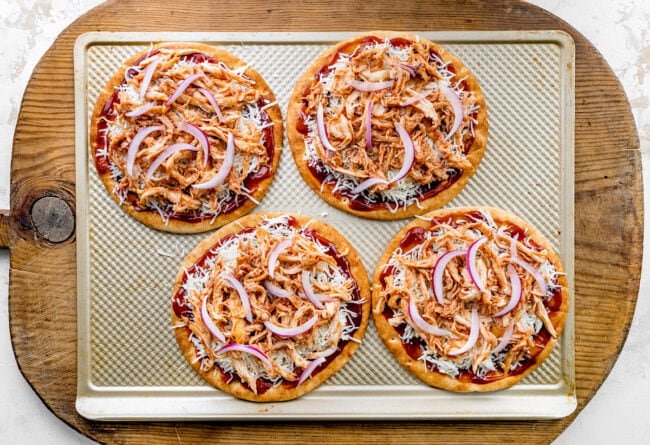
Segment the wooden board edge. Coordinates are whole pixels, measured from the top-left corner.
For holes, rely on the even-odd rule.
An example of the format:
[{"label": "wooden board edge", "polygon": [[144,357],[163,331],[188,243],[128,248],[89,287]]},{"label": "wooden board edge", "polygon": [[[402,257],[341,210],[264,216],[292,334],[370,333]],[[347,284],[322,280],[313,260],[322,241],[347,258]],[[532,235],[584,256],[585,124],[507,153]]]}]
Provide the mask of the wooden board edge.
[{"label": "wooden board edge", "polygon": [[[73,422],[79,422],[79,418],[73,407],[71,412],[57,412],[35,388],[35,391],[48,408],[52,412],[75,430],[96,440],[107,439],[111,433],[117,434],[116,438],[121,437],[129,437],[133,438],[139,428],[148,429],[152,432],[171,429],[175,429],[176,425],[172,422],[159,425],[141,424],[137,423],[124,425],[120,424],[98,424],[81,419],[82,422],[78,424]],[[590,393],[585,397],[580,397],[577,410],[569,417],[548,423],[556,425],[550,429],[560,433],[575,419],[582,409],[590,400],[609,374],[623,347],[628,334],[638,295],[639,282],[630,287],[636,287],[636,292],[627,299],[626,306],[629,311],[626,324],[623,328],[622,336],[615,354],[611,356],[608,364],[604,366],[606,370],[599,384],[594,388],[590,388]],[[11,247],[15,236],[10,227],[9,218],[0,216],[0,247]],[[77,35],[71,31],[84,16],[82,16],[61,34],[67,34],[67,38],[73,38]],[[110,1],[105,4],[98,6],[95,10],[101,7],[114,6],[119,2]],[[637,149],[636,160],[640,165],[640,155]],[[377,427],[386,427],[386,424],[378,423]],[[640,274],[640,260],[636,268]],[[578,33],[574,30],[571,34],[575,37]],[[248,428],[245,424],[241,429],[245,430]],[[564,26],[573,30],[570,26],[565,24]],[[398,438],[399,431],[396,435],[391,437]],[[643,203],[641,198],[640,203],[642,209]],[[355,428],[353,423],[349,428]],[[640,233],[643,238],[641,225]],[[632,182],[639,180],[635,178]],[[28,380],[29,385],[33,386]]]},{"label": "wooden board edge", "polygon": [[12,232],[10,226],[10,215],[7,211],[7,213],[0,213],[0,249],[7,249],[10,247],[12,238]]}]

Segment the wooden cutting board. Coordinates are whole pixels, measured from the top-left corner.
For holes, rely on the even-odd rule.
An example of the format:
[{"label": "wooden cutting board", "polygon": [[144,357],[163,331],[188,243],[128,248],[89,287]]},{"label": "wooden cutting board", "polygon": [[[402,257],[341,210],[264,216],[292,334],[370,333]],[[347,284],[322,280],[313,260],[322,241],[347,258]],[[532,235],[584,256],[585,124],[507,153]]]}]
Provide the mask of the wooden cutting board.
[{"label": "wooden cutting board", "polygon": [[[510,438],[519,442],[548,443],[557,437],[586,405],[607,376],[619,354],[629,330],[637,298],[641,271],[643,224],[643,192],[639,143],[631,111],[620,83],[596,49],[569,25],[535,6],[513,0],[497,2],[441,0],[421,1],[314,1],[306,2],[235,0],[199,0],[186,3],[166,0],[152,2],[111,0],[85,14],[61,34],[36,67],[25,92],[15,134],[11,175],[11,213],[0,218],[0,246],[11,249],[9,299],[10,328],[16,359],[26,379],[54,414],[84,435],[104,443],[209,443],[380,442],[502,443]],[[447,422],[343,422],[215,423],[191,422],[141,423],[104,423],[85,420],[75,411],[76,377],[76,270],[74,221],[75,211],[73,45],[78,35],[93,31],[344,31],[384,29],[419,31],[465,30],[563,30],[571,34],[576,44],[575,187],[575,355],[577,410],[571,417],[550,421]]]}]

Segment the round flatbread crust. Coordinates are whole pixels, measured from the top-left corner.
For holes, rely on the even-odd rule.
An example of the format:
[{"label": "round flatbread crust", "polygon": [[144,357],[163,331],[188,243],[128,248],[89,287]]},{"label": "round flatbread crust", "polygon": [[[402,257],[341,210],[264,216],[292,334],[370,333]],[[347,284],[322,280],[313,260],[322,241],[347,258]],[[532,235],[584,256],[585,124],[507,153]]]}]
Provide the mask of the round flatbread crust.
[{"label": "round flatbread crust", "polygon": [[[414,34],[388,31],[373,31],[357,35],[338,43],[318,56],[307,69],[297,83],[290,98],[287,111],[287,136],[296,166],[304,181],[327,203],[346,212],[365,218],[383,220],[394,220],[407,218],[439,208],[453,199],[466,185],[477,169],[484,155],[487,146],[488,128],[487,108],[484,95],[476,78],[458,58],[441,46]],[[366,211],[361,211],[350,208],[347,197],[339,198],[332,191],[332,187],[321,183],[311,172],[306,161],[304,137],[297,129],[303,99],[302,92],[309,86],[320,69],[329,63],[340,48],[361,40],[369,36],[391,39],[398,37],[426,44],[441,56],[444,61],[448,61],[454,66],[458,78],[464,77],[479,106],[474,141],[466,157],[473,167],[464,170],[462,174],[453,184],[436,195],[405,208],[400,208],[394,212],[383,208]]]},{"label": "round flatbread crust", "polygon": [[[412,359],[404,349],[401,338],[397,332],[388,322],[382,313],[382,308],[377,307],[377,303],[381,289],[380,276],[392,254],[399,246],[401,241],[409,230],[415,227],[427,228],[430,224],[428,220],[420,219],[415,219],[398,233],[388,245],[385,252],[379,261],[374,274],[372,291],[373,309],[373,321],[381,339],[386,347],[403,367],[422,381],[434,387],[456,392],[485,392],[503,389],[513,386],[534,371],[551,353],[562,333],[569,308],[570,300],[567,280],[564,274],[559,275],[558,282],[561,286],[562,301],[559,310],[549,314],[552,323],[557,332],[558,338],[551,337],[539,354],[535,356],[533,363],[524,371],[489,383],[482,384],[462,382],[448,375],[433,371],[425,367],[423,361]],[[563,272],[560,259],[546,238],[528,223],[517,216],[501,209],[484,207],[459,207],[436,210],[425,215],[422,218],[435,218],[442,221],[449,216],[481,210],[490,214],[495,221],[507,221],[527,231],[527,235],[537,244],[549,252],[549,260],[555,265],[558,272]]]},{"label": "round flatbread crust", "polygon": [[[327,366],[296,387],[286,388],[281,384],[270,388],[262,394],[254,394],[247,386],[236,380],[228,383],[223,379],[220,372],[202,371],[196,359],[196,349],[189,339],[190,329],[184,326],[174,329],[175,337],[184,356],[193,369],[209,384],[238,398],[256,402],[270,402],[285,401],[297,398],[315,389],[345,365],[355,352],[364,336],[370,314],[370,284],[364,267],[355,249],[336,229],[321,221],[303,215],[289,214],[304,227],[308,224],[310,229],[314,229],[319,235],[336,245],[338,252],[349,249],[349,254],[345,256],[349,263],[352,275],[359,286],[360,296],[363,300],[360,325],[352,337],[357,341],[349,341],[332,361]],[[221,228],[200,242],[187,256],[183,261],[176,278],[173,290],[173,296],[177,293],[183,281],[184,271],[194,264],[221,239],[229,235],[238,233],[247,227],[254,227],[264,220],[284,215],[283,213],[255,213],[244,217]],[[177,326],[183,322],[171,308],[171,326]]]},{"label": "round flatbread crust", "polygon": [[[219,215],[214,221],[207,219],[194,222],[171,218],[166,224],[155,210],[137,210],[131,205],[127,203],[120,203],[120,198],[113,193],[116,183],[109,171],[98,175],[112,199],[129,215],[140,222],[155,229],[168,232],[189,234],[209,231],[235,220],[251,211],[257,204],[250,199],[233,211],[229,213]],[[244,67],[247,63],[225,50],[204,43],[188,42],[171,42],[157,44],[133,56],[125,62],[108,82],[97,98],[90,121],[90,145],[93,162],[98,148],[97,136],[98,125],[104,106],[113,95],[116,87],[122,83],[126,70],[139,61],[146,53],[160,48],[181,49],[191,48],[216,60],[224,62],[230,68]],[[266,109],[266,113],[273,122],[274,146],[274,155],[271,163],[272,171],[271,176],[259,182],[255,191],[250,194],[258,202],[262,199],[269,187],[277,170],[283,144],[283,122],[280,108],[277,104]],[[244,72],[248,77],[255,81],[255,89],[272,102],[276,101],[274,94],[264,79],[255,69],[248,67]]]}]

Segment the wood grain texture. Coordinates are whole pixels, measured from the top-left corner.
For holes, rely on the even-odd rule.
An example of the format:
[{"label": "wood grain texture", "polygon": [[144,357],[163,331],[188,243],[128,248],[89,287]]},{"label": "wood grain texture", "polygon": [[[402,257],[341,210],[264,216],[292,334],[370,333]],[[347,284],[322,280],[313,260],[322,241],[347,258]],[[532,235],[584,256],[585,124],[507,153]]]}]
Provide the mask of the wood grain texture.
[{"label": "wood grain texture", "polygon": [[0,248],[8,248],[11,243],[10,237],[11,237],[10,220],[8,216],[0,214]]},{"label": "wood grain texture", "polygon": [[[233,0],[198,0],[182,12],[175,1],[140,2],[112,0],[90,11],[65,30],[39,63],[27,87],[17,125],[13,151],[10,218],[0,218],[0,244],[11,247],[9,316],[12,339],[20,370],[44,402],[62,420],[89,437],[104,443],[194,443],[207,440],[218,443],[354,442],[359,443],[435,442],[446,443],[495,443],[512,442],[538,444],[550,442],[566,428],[599,388],[618,356],[628,332],[638,293],[641,265],[643,226],[643,197],[639,143],[630,108],[620,84],[597,50],[570,26],[537,7],[514,0],[496,2],[440,0],[400,2],[397,8],[393,0],[312,2]],[[561,29],[571,34],[576,43],[575,288],[576,382],[579,409],[570,417],[553,421],[505,422],[347,422],[253,423],[102,423],[85,420],[75,412],[76,378],[76,347],[75,236],[56,245],[37,235],[30,218],[30,205],[43,196],[58,196],[74,208],[74,163],[73,47],[76,36],[89,31],[310,31],[360,30],[365,29],[388,29],[416,31]]]}]

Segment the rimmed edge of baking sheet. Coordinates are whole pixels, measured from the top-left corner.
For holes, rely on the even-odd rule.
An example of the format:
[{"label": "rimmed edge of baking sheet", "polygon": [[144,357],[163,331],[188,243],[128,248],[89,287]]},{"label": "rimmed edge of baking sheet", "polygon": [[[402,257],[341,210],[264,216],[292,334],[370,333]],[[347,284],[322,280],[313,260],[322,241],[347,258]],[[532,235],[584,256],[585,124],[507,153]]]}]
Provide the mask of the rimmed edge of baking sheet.
[{"label": "rimmed edge of baking sheet", "polygon": [[562,339],[562,365],[564,379],[556,384],[520,385],[499,392],[458,394],[434,389],[422,384],[385,386],[323,386],[299,399],[287,402],[258,404],[231,398],[216,398],[212,387],[100,387],[92,384],[89,364],[90,340],[89,318],[90,308],[81,297],[87,294],[89,288],[88,223],[85,217],[88,213],[87,119],[86,52],[90,45],[169,41],[193,41],[257,43],[283,43],[335,42],[349,37],[359,32],[313,33],[309,32],[219,33],[125,33],[93,32],[80,35],[74,46],[77,215],[77,256],[78,378],[76,408],[82,416],[95,420],[277,420],[482,419],[545,419],[560,418],[571,414],[576,408],[574,353],[574,226],[574,120],[575,46],[571,36],[562,31],[447,31],[441,32],[420,32],[422,36],[444,44],[476,42],[487,43],[550,42],[560,46],[563,65],[561,99],[561,138],[560,187],[564,201],[560,211],[562,220],[570,222],[560,234],[561,256],[570,287],[571,303]]}]

